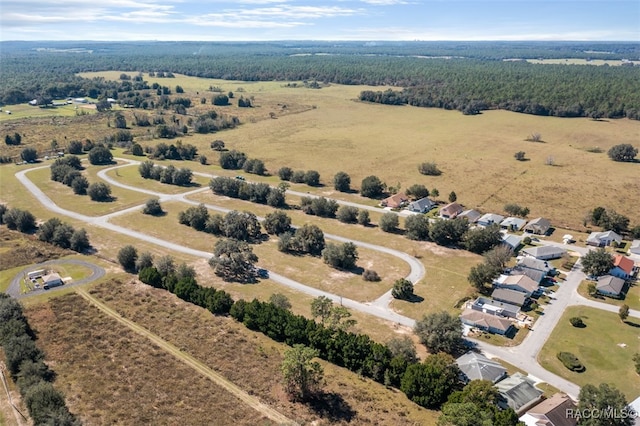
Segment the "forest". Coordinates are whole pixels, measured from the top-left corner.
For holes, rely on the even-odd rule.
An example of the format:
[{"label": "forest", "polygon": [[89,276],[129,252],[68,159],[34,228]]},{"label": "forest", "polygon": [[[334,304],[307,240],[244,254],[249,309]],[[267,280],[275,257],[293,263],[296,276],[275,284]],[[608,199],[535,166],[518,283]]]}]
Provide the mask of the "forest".
[{"label": "forest", "polygon": [[522,60],[504,60],[536,58],[625,59],[636,60],[640,58],[640,47],[637,43],[519,42],[384,42],[375,43],[283,42],[259,43],[167,42],[2,42],[0,56],[3,66],[3,78],[0,82],[0,104],[6,105],[26,102],[39,97],[60,98],[68,96],[113,97],[119,92],[145,88],[142,81],[107,82],[101,79],[84,79],[76,75],[81,72],[115,70],[132,72],[177,73],[199,77],[249,81],[312,81],[352,85],[394,86],[400,90],[363,92],[360,98],[367,101],[455,109],[469,115],[496,108],[537,115],[603,117],[640,119],[640,68],[636,66],[601,66],[532,64]]}]

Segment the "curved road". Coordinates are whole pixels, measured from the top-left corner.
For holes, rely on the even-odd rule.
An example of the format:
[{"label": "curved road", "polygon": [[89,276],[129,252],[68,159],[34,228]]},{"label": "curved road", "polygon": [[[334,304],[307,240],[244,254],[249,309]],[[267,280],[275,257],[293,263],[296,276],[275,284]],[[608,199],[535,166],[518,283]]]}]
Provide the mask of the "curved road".
[{"label": "curved road", "polygon": [[[575,292],[583,276],[577,264],[555,295],[555,300],[545,307],[545,314],[536,321],[535,328],[520,345],[507,348],[490,345],[480,341],[474,341],[479,348],[488,354],[496,356],[520,368],[540,380],[548,383],[575,398],[579,392],[578,386],[542,368],[537,361],[537,355],[551,333],[567,305],[582,304],[609,311],[618,311],[615,306],[584,299]],[[26,169],[15,174],[18,179],[48,209],[63,215],[168,248],[172,250],[208,259],[212,254],[196,250],[109,223],[107,219],[143,207],[139,206],[99,217],[91,217],[60,208],[24,175],[32,169]],[[313,288],[275,273],[270,273],[270,278],[279,283],[315,297],[324,296],[347,307],[409,327],[415,326],[415,320],[396,313],[389,308],[390,291],[371,304],[362,303]],[[113,185],[159,197],[162,200],[173,200],[198,205],[198,202],[187,200],[184,196],[205,190],[201,188],[181,194],[170,195],[142,189],[123,184],[112,179],[106,175],[107,171],[116,168],[138,163],[131,160],[123,160],[129,163],[100,171],[98,175]],[[407,254],[380,246],[355,241],[332,235],[326,237],[340,241],[349,241],[360,246],[382,251],[411,261],[412,268],[409,277],[416,281],[424,276],[424,268],[421,263]],[[230,210],[222,207],[205,204],[207,208],[225,212]],[[640,311],[630,311],[630,316],[640,317]],[[369,206],[362,206],[350,203],[361,208],[376,209]],[[575,246],[565,246],[575,251]],[[196,173],[203,176],[213,176],[208,174]]]},{"label": "curved road", "polygon": [[[18,273],[12,280],[6,292],[8,294],[13,297],[18,299],[32,296],[44,293],[45,292],[52,292],[58,289],[73,287],[79,286],[96,280],[102,278],[105,274],[105,270],[101,267],[89,262],[73,259],[59,259],[48,261],[27,267]],[[91,275],[83,279],[74,281],[70,284],[68,284],[48,290],[41,289],[36,289],[25,294],[21,293],[21,289],[20,282],[28,272],[37,270],[54,264],[72,264],[82,266],[91,270]]]}]

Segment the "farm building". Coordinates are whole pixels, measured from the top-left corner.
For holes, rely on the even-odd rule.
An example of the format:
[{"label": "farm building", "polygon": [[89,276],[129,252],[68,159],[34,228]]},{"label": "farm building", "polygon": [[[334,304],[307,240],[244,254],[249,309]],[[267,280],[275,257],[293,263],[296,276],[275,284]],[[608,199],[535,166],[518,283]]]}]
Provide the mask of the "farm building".
[{"label": "farm building", "polygon": [[455,360],[462,373],[462,380],[467,383],[473,380],[488,380],[494,383],[496,383],[506,377],[507,371],[501,364],[482,355],[474,352],[468,352]]},{"label": "farm building", "polygon": [[52,272],[42,277],[43,283],[43,288],[46,289],[54,287],[63,285],[63,282],[59,274]]},{"label": "farm building", "polygon": [[551,228],[551,224],[549,220],[541,217],[529,221],[531,222],[526,224],[523,228],[525,232],[530,233],[541,235],[546,235]]}]

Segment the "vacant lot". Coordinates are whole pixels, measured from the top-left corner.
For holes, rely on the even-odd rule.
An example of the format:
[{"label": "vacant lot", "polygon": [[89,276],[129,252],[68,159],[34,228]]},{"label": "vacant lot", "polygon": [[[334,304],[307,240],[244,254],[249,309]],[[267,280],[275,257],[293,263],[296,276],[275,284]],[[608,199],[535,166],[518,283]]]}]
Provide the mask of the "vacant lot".
[{"label": "vacant lot", "polygon": [[[88,305],[79,296],[68,296],[28,310],[29,319],[39,332],[40,341],[59,376],[57,384],[66,392],[72,411],[80,413],[91,424],[120,423],[125,419],[134,423],[174,424],[179,421],[184,424],[262,424],[254,412],[231,398],[181,364]],[[185,303],[167,292],[139,284],[114,282],[95,287],[93,294],[123,315],[182,349],[282,413],[304,424],[315,421],[319,424],[434,424],[436,414],[409,402],[404,395],[344,370],[325,363],[327,400],[315,407],[289,402],[284,395],[280,382],[279,367],[285,347],[259,334],[251,332],[231,319],[212,316],[204,310]]]},{"label": "vacant lot", "polygon": [[[638,337],[638,324],[622,323],[617,314],[586,307],[569,307],[564,314],[541,352],[539,356],[539,362],[547,369],[579,385],[584,385],[589,383],[597,385],[604,382],[613,384],[625,393],[629,402],[637,397],[640,392],[640,383],[634,369],[632,358],[634,354],[640,352],[640,341]],[[564,367],[560,361],[556,358],[556,354],[561,351],[571,352],[576,355],[585,367],[586,371],[579,373],[573,372]],[[585,324],[586,328],[577,328],[572,326],[568,320],[572,317],[581,317]]]}]

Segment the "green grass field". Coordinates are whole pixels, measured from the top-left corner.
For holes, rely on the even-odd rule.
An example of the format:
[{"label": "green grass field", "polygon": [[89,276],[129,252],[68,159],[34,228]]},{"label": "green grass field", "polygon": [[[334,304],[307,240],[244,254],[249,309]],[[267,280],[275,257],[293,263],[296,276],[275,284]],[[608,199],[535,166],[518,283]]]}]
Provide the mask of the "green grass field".
[{"label": "green grass field", "polygon": [[[109,177],[124,184],[146,189],[147,190],[168,194],[177,194],[187,192],[202,187],[207,187],[210,179],[194,175],[192,179],[193,185],[186,187],[166,184],[150,179],[145,179],[140,176],[137,164],[112,170],[106,173]],[[177,168],[191,168],[192,162],[171,162]],[[155,162],[155,164],[165,166],[164,162]]]},{"label": "green grass field", "polygon": [[[538,357],[541,364],[548,370],[582,386],[589,383],[597,385],[604,382],[613,384],[623,392],[629,401],[637,397],[640,392],[640,382],[634,370],[632,358],[634,354],[640,352],[640,341],[638,337],[638,325],[622,323],[617,314],[586,307],[568,307]],[[556,358],[556,354],[561,351],[570,352],[577,356],[582,363],[586,367],[586,371],[579,373],[573,372],[564,367],[560,361]],[[586,325],[586,328],[575,328],[569,322],[570,317],[581,317]]]}]

